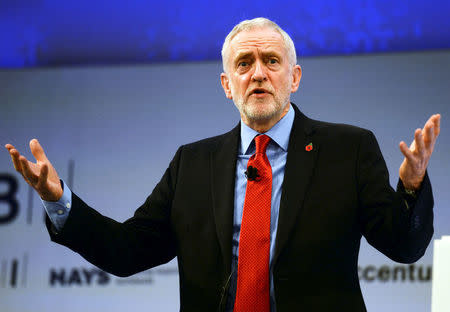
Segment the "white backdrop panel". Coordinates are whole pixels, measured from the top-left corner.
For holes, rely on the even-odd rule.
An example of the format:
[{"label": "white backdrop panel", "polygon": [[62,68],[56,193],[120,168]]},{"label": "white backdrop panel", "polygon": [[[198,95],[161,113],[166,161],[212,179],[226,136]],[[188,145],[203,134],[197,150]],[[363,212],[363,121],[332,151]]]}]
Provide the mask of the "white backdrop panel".
[{"label": "white backdrop panel", "polygon": [[[120,221],[127,219],[149,194],[161,176],[179,145],[229,131],[238,121],[239,115],[231,102],[225,98],[219,83],[221,63],[200,63],[115,67],[59,68],[0,71],[0,144],[12,143],[29,157],[28,141],[35,137],[39,139],[63,179],[72,184],[73,191],[102,213]],[[449,153],[450,145],[448,117],[450,113],[450,52],[438,52],[300,59],[303,75],[300,89],[291,99],[311,118],[357,125],[372,130],[377,137],[391,173],[391,183],[395,186],[402,157],[397,144],[402,140],[411,142],[414,129],[421,127],[431,114],[439,112],[443,115],[442,131],[429,171],[435,194],[435,238],[450,233]],[[179,309],[177,268],[176,261],[126,279],[120,279],[100,271],[69,250],[50,242],[43,223],[43,210],[38,199],[12,168],[6,150],[0,153],[0,193],[5,199],[0,199],[0,311],[91,311],[175,311]],[[432,266],[432,244],[416,266],[400,266],[394,276],[395,264],[363,241],[360,256],[360,279],[368,311],[430,311],[431,297],[431,282],[426,270]],[[14,190],[14,181],[18,181],[17,190]]]}]

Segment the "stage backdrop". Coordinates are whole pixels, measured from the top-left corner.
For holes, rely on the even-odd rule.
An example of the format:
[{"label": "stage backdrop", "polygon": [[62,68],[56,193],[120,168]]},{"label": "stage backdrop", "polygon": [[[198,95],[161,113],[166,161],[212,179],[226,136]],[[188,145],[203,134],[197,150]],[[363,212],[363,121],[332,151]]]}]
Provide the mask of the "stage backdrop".
[{"label": "stage backdrop", "polygon": [[[145,199],[159,180],[179,145],[226,132],[237,124],[239,116],[232,102],[226,99],[218,81],[222,64],[211,62],[127,67],[105,67],[11,70],[0,71],[0,144],[11,143],[30,158],[28,140],[38,138],[60,175],[73,190],[101,213],[121,221],[126,220]],[[429,170],[435,196],[435,237],[450,233],[449,153],[450,79],[450,52],[443,52],[300,59],[299,63],[303,66],[303,78],[299,90],[292,99],[306,115],[316,119],[357,125],[375,132],[391,173],[391,184],[396,185],[402,156],[397,145],[402,139],[410,143],[414,129],[422,126],[430,115],[439,111],[442,115],[442,130]],[[0,155],[0,311],[177,311],[179,307],[177,266],[175,261],[128,278],[119,278],[99,270],[68,249],[50,242],[43,220],[44,213],[39,199],[13,169],[5,149]],[[431,311],[432,244],[421,261],[413,265],[396,265],[364,241],[361,248],[359,270],[362,289],[369,311],[403,311],[416,312]]]}]

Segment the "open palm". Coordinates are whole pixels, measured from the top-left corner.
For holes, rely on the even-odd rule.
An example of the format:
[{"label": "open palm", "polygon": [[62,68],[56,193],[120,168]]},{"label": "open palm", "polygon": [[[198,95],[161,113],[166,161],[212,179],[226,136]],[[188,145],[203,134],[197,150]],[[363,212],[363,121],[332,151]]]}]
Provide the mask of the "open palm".
[{"label": "open palm", "polygon": [[23,177],[27,183],[35,189],[43,200],[50,201],[57,201],[62,196],[63,192],[58,174],[46,156],[44,150],[36,139],[30,140],[30,148],[32,153],[36,160],[36,163],[29,161],[25,156],[21,155],[17,149],[12,144],[6,144],[5,146],[8,150],[11,156],[15,168]]},{"label": "open palm", "polygon": [[423,129],[416,129],[413,141],[409,148],[403,140],[399,146],[401,151],[405,157],[403,162],[400,167],[399,172],[400,178],[404,184],[405,188],[415,190],[419,189],[427,168],[430,159],[434,149],[435,144],[440,132],[440,114],[430,116]]}]

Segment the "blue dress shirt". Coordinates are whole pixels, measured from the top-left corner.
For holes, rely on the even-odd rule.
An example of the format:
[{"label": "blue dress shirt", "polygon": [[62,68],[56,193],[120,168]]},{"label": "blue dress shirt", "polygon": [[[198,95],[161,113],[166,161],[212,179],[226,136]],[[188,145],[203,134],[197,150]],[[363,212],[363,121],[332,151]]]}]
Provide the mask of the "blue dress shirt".
[{"label": "blue dress shirt", "polygon": [[[266,151],[272,170],[272,190],[271,213],[270,236],[271,240],[270,247],[270,266],[269,270],[270,278],[270,297],[271,311],[276,312],[273,279],[273,269],[272,262],[275,249],[275,244],[278,222],[282,183],[283,183],[289,139],[295,114],[291,105],[288,113],[266,133],[271,139]],[[254,137],[260,134],[241,121],[241,140],[237,160],[236,169],[235,192],[233,223],[232,260],[232,273],[231,277],[226,310],[231,312],[233,309],[236,291],[239,236],[246,190],[247,181],[244,173],[247,167],[247,163],[249,159],[255,152]],[[68,216],[72,204],[71,202],[72,192],[67,186],[62,183],[64,190],[63,194],[59,201],[55,202],[42,201],[45,209],[49,217],[58,232],[61,230]]]}]

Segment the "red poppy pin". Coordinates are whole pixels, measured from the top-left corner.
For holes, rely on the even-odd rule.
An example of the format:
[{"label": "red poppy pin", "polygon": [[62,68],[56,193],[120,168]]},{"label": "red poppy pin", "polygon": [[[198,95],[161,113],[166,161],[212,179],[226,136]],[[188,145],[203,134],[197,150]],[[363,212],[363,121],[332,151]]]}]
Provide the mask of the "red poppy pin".
[{"label": "red poppy pin", "polygon": [[310,144],[306,145],[305,150],[308,152],[313,150],[313,144],[312,143],[308,143]]}]

